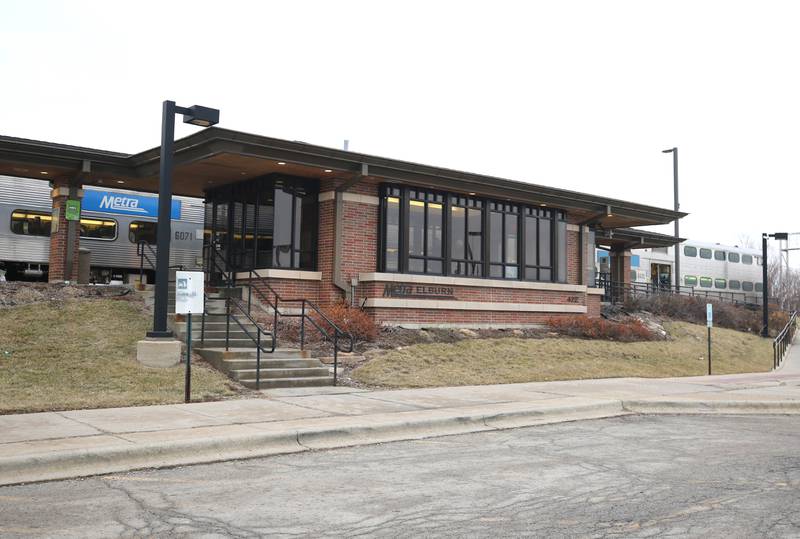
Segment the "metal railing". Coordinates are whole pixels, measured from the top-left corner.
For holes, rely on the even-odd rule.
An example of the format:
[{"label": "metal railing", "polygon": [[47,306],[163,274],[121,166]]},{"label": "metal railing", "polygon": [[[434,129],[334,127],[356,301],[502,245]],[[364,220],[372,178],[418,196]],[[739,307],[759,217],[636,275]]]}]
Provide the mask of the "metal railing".
[{"label": "metal railing", "polygon": [[[218,274],[223,284],[228,288],[247,287],[247,297],[246,310],[241,304],[240,308],[252,319],[253,300],[254,296],[271,310],[273,318],[271,334],[274,342],[278,339],[279,318],[300,318],[300,349],[304,351],[306,336],[306,320],[317,330],[324,340],[333,343],[334,386],[338,380],[338,352],[351,353],[354,349],[354,337],[350,333],[343,330],[324,313],[316,304],[305,298],[284,298],[274,290],[262,275],[255,270],[249,270],[247,280],[236,281],[236,272],[229,269],[224,255],[214,244],[205,244],[204,249],[204,259],[206,263],[206,272],[210,275]],[[285,304],[294,305],[294,312],[290,312]],[[255,279],[260,283],[257,287],[254,283]]]},{"label": "metal railing", "polygon": [[670,285],[657,285],[650,283],[622,283],[599,278],[595,282],[595,287],[604,289],[602,300],[611,303],[621,303],[628,299],[664,295],[674,295],[703,298],[730,303],[735,305],[756,306],[761,304],[761,296],[757,293],[752,294],[707,290],[700,288],[684,286],[675,287]]},{"label": "metal railing", "polygon": [[789,345],[792,343],[796,329],[797,315],[797,311],[793,311],[790,315],[789,319],[787,323],[778,335],[773,342],[773,369],[777,368],[781,365]]},{"label": "metal railing", "polygon": [[[139,271],[139,286],[143,285],[145,267],[145,263],[147,261],[148,269],[155,270],[156,266],[156,252],[150,244],[143,240],[140,240],[136,245],[136,255],[140,258]],[[180,264],[167,266],[170,269],[184,270],[184,266]]]},{"label": "metal railing", "polygon": [[[253,294],[273,311],[273,329],[276,333],[280,317],[291,318],[300,318],[300,350],[305,349],[306,320],[315,328],[325,341],[332,342],[333,348],[334,386],[338,380],[338,352],[352,353],[354,349],[354,338],[352,334],[343,330],[323,312],[319,306],[305,298],[284,298],[270,286],[265,277],[261,276],[256,270],[249,270],[247,282],[238,282],[237,285],[247,287],[248,291],[247,301],[248,309],[251,309]],[[281,311],[281,306],[287,304],[294,305],[295,312]],[[252,284],[256,278],[259,282],[259,286]],[[266,288],[269,293],[263,291],[260,287]],[[341,341],[347,344],[341,347]],[[283,307],[287,309],[292,307]]]},{"label": "metal railing", "polygon": [[[252,340],[256,347],[256,389],[260,389],[261,353],[274,353],[276,346],[276,339],[274,331],[269,332],[261,328],[259,324],[241,304],[241,300],[234,298],[226,297],[226,342],[225,349],[229,351],[230,331],[230,324],[232,319],[237,324],[245,335]],[[255,327],[256,335],[252,335],[246,324],[242,323],[232,311],[237,310],[242,315]],[[262,335],[271,337],[271,344],[269,348],[262,347]]]}]

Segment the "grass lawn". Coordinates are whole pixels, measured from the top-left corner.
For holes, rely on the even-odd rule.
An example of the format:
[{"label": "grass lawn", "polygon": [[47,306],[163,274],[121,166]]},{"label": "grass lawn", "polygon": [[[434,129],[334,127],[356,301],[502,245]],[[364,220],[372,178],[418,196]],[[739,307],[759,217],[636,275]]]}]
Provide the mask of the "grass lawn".
[{"label": "grass lawn", "polygon": [[[389,387],[421,387],[492,384],[616,377],[664,377],[702,375],[707,374],[707,352],[706,327],[682,322],[672,322],[664,325],[674,340],[626,343],[568,338],[521,339],[517,338],[483,339],[467,339],[451,344],[420,344],[386,352],[374,352],[370,361],[351,373],[354,379],[367,385]],[[714,328],[712,335],[712,373],[720,374],[767,371],[773,366],[771,341],[754,335],[732,330]]]},{"label": "grass lawn", "polygon": [[[0,309],[0,413],[11,413],[183,402],[184,369],[182,365],[167,369],[146,368],[136,361],[136,342],[142,339],[151,322],[151,316],[142,311],[137,303],[113,299],[74,299],[61,302],[43,303]],[[229,380],[219,372],[199,365],[192,369],[192,400],[213,400],[236,393]]]}]

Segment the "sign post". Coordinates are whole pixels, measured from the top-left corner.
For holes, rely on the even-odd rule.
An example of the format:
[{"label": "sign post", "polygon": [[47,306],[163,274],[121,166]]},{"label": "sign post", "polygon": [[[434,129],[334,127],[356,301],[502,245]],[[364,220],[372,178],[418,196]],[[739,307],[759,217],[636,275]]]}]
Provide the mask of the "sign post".
[{"label": "sign post", "polygon": [[204,308],[204,272],[176,271],[176,287],[175,291],[176,303],[175,314],[187,314],[187,320],[185,387],[185,402],[190,402],[191,371],[191,349],[192,337],[191,333],[192,313],[199,313],[203,314]]},{"label": "sign post", "polygon": [[79,221],[81,212],[81,204],[80,200],[70,199],[66,201],[65,210],[65,219],[68,221]]},{"label": "sign post", "polygon": [[713,325],[713,309],[712,304],[706,304],[707,326],[707,331],[708,339],[707,337],[708,347],[708,375],[711,375],[712,371],[711,370],[711,329]]}]

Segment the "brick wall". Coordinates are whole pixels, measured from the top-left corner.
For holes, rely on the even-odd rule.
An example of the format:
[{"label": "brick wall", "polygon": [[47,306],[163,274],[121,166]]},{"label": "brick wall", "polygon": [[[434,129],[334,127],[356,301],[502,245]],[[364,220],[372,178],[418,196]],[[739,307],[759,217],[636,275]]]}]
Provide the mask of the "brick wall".
[{"label": "brick wall", "polygon": [[384,325],[393,325],[406,323],[410,325],[427,324],[432,326],[445,324],[460,325],[458,324],[481,326],[506,326],[543,325],[550,317],[575,316],[575,314],[549,313],[530,313],[491,311],[470,311],[410,309],[375,308],[367,311],[373,316],[377,323]]},{"label": "brick wall", "polygon": [[[58,213],[58,230],[50,235],[49,271],[48,276],[49,282],[77,281],[80,237],[79,227],[76,225],[73,243],[72,266],[68,271],[66,267],[69,222],[65,218],[65,207],[68,196],[58,196],[52,198],[53,214]],[[68,181],[56,179],[53,183],[54,190],[61,187],[66,194],[69,185]]]}]

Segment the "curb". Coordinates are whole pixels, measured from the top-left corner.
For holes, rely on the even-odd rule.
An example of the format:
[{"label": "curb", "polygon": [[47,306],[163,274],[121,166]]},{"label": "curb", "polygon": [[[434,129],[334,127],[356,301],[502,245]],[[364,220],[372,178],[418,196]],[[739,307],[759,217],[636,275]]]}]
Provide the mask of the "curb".
[{"label": "curb", "polygon": [[622,402],[623,409],[632,413],[641,414],[758,414],[771,415],[800,414],[800,400],[768,401],[705,400],[627,400]]},{"label": "curb", "polygon": [[497,430],[552,423],[620,416],[630,413],[623,410],[620,401],[597,401],[590,403],[547,408],[539,405],[514,403],[499,406],[500,410],[488,413],[480,410],[440,409],[369,416],[336,418],[343,425],[326,427],[291,428],[278,432],[269,432],[181,441],[159,442],[120,447],[82,449],[0,458],[0,486],[75,478],[153,468],[159,468],[245,459],[316,450],[320,450]]},{"label": "curb", "polygon": [[[800,414],[800,401],[664,400],[593,400],[588,402],[547,406],[547,403],[512,403],[457,409],[442,409],[321,419],[322,425],[289,427],[281,430],[176,441],[142,443],[124,447],[82,449],[0,458],[0,486],[84,477],[137,470],[219,462],[302,452],[508,429],[582,420],[608,418],[628,415],[691,414]],[[324,425],[326,420],[337,424]]]}]

